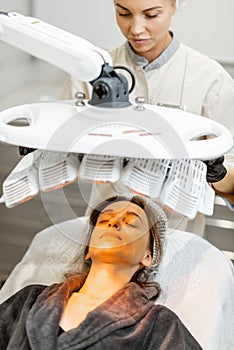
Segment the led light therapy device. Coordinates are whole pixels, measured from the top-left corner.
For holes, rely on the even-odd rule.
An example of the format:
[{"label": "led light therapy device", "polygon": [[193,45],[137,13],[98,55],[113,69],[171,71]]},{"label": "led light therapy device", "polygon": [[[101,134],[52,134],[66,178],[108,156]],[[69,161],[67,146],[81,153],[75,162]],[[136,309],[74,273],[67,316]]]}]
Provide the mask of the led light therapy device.
[{"label": "led light therapy device", "polygon": [[[40,154],[39,161],[36,156],[36,165],[31,165],[23,171],[16,171],[14,179],[18,178],[19,183],[26,173],[28,184],[34,172],[32,193],[27,193],[26,199],[33,197],[39,190],[45,191],[64,186],[74,181],[78,176],[83,180],[100,182],[121,183],[132,191],[161,200],[165,205],[192,218],[200,211],[212,215],[214,192],[206,183],[206,165],[201,161],[217,158],[230,150],[234,144],[232,136],[228,129],[216,122],[180,109],[149,105],[140,96],[134,101],[129,101],[129,94],[134,87],[134,76],[124,67],[112,67],[112,60],[108,53],[83,39],[32,17],[28,17],[15,13],[1,12],[0,17],[0,39],[60,68],[78,80],[89,82],[93,87],[91,100],[87,101],[79,94],[79,100],[28,104],[9,108],[0,113],[0,141],[14,145],[37,150]],[[9,200],[11,179],[11,175],[4,182],[2,201],[10,208],[24,200],[20,197]],[[17,119],[23,119],[27,122],[24,127],[14,126]],[[129,90],[126,74],[130,76],[133,84]],[[120,69],[126,70],[125,74],[116,73]],[[184,208],[185,201],[190,204]],[[181,201],[177,198],[182,194]],[[211,200],[204,200],[207,196]],[[35,168],[38,172],[35,176]]]}]

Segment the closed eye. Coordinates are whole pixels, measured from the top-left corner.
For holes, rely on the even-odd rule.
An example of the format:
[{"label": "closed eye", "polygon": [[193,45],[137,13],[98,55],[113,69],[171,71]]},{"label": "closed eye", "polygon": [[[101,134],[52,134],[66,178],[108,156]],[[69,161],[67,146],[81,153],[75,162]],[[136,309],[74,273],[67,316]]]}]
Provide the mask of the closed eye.
[{"label": "closed eye", "polygon": [[137,225],[132,224],[128,223],[125,224],[131,227],[136,228],[137,228]]},{"label": "closed eye", "polygon": [[126,13],[119,13],[117,14],[121,17],[128,17],[131,15],[128,13],[124,14]]},{"label": "closed eye", "polygon": [[158,14],[151,15],[147,15],[146,13],[145,17],[150,19],[153,18],[159,17],[158,16]]},{"label": "closed eye", "polygon": [[138,224],[137,220],[129,220],[131,221],[126,221],[123,223],[131,227],[136,228],[140,225]]},{"label": "closed eye", "polygon": [[[158,17],[159,14],[149,15],[150,14],[145,14],[145,17],[149,19]],[[130,14],[119,13],[118,15],[121,17],[129,17],[132,15]]]},{"label": "closed eye", "polygon": [[110,220],[104,219],[106,220],[102,220],[98,221],[99,224],[106,223]]}]

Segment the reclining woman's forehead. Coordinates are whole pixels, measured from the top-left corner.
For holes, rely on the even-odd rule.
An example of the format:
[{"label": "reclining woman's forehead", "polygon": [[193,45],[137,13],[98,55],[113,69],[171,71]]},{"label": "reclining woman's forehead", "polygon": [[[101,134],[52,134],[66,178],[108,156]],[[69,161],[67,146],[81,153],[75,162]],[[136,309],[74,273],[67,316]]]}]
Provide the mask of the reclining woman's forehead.
[{"label": "reclining woman's forehead", "polygon": [[137,218],[138,216],[140,220],[146,222],[148,221],[147,218],[146,214],[142,208],[136,204],[128,201],[117,201],[119,202],[115,202],[108,205],[103,209],[101,213],[112,213],[113,215],[122,214],[135,215]]}]

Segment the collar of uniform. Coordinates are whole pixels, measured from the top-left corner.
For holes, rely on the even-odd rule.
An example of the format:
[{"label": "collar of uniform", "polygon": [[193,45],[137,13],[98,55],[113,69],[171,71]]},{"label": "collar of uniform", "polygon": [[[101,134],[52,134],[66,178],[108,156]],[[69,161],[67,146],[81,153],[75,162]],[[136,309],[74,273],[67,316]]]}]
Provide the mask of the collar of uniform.
[{"label": "collar of uniform", "polygon": [[145,58],[135,53],[132,48],[128,41],[127,43],[126,41],[125,46],[127,51],[130,57],[136,66],[142,66],[146,72],[154,69],[158,69],[162,67],[175,53],[179,47],[180,46],[180,42],[177,37],[176,35],[171,32],[172,38],[172,40],[168,47],[162,52],[162,54],[153,61],[149,63],[149,61]]}]

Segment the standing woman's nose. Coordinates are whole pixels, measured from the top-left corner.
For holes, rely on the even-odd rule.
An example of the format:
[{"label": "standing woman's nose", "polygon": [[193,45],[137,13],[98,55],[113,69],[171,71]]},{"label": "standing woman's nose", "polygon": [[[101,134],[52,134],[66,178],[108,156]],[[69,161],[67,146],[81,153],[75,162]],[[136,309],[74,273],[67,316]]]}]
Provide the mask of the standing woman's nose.
[{"label": "standing woman's nose", "polygon": [[141,16],[133,16],[131,19],[130,28],[131,34],[135,36],[139,36],[140,34],[144,32],[145,26],[145,21],[143,17]]}]

